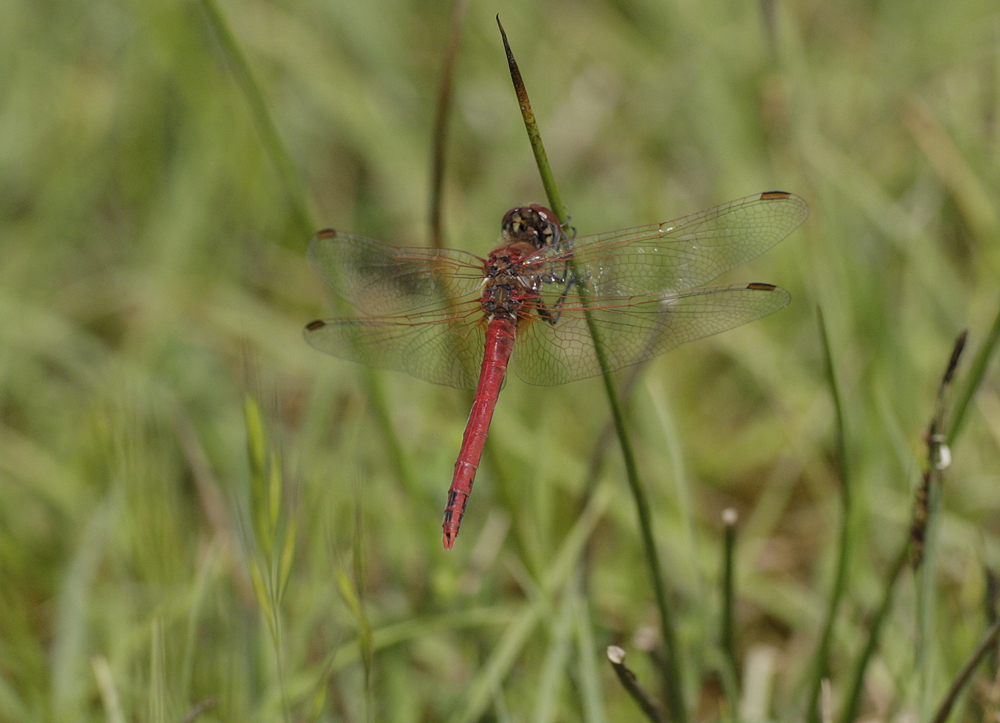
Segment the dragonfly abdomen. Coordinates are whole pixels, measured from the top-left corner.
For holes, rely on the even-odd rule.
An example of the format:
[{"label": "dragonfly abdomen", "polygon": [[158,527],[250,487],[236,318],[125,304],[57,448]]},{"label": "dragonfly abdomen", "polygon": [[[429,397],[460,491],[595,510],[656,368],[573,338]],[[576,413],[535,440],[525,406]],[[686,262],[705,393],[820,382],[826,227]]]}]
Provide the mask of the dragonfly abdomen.
[{"label": "dragonfly abdomen", "polygon": [[485,352],[478,385],[456,464],[443,522],[443,544],[446,549],[451,549],[457,536],[483,451],[487,434],[512,351],[516,334],[516,324],[512,318],[503,315],[492,317],[487,327]]}]

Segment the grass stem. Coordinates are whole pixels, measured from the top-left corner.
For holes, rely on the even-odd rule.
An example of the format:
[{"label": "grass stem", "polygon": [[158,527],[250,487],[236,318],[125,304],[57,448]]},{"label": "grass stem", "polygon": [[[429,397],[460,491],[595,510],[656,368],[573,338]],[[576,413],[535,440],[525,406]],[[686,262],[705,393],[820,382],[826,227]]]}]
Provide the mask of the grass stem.
[{"label": "grass stem", "polygon": [[734,618],[735,594],[734,570],[738,516],[735,509],[729,508],[723,511],[723,521],[724,525],[722,573],[721,583],[722,603],[720,629],[721,646],[726,660],[734,675],[738,669],[735,636],[735,622]]},{"label": "grass stem", "polygon": [[843,407],[834,369],[832,351],[822,310],[818,308],[818,319],[827,377],[835,407],[836,425],[837,466],[840,473],[841,515],[834,582],[830,595],[829,603],[813,665],[807,701],[807,722],[820,723],[821,713],[819,705],[823,682],[826,675],[833,628],[847,582],[847,564],[850,548],[850,523],[852,506],[851,486],[846,447],[846,431]]},{"label": "grass stem", "polygon": [[[680,657],[672,621],[672,617],[652,527],[652,516],[647,495],[640,479],[632,446],[626,430],[624,414],[598,333],[588,308],[588,295],[584,285],[577,285],[597,357],[603,373],[602,377],[624,462],[627,480],[637,509],[643,546],[659,614],[665,661],[664,678],[664,692],[671,719],[677,723],[685,723],[687,716],[683,698]],[[497,21],[502,36],[511,75],[532,149],[550,205],[561,223],[566,224],[567,215],[561,201],[522,77],[498,16]]]},{"label": "grass stem", "polygon": [[840,719],[841,723],[852,723],[857,720],[867,667],[877,648],[882,627],[888,616],[896,586],[902,572],[905,568],[911,554],[910,537],[907,536],[900,548],[887,575],[882,599],[874,616],[867,627],[868,635],[865,647],[855,667],[854,673],[846,694]]},{"label": "grass stem", "polygon": [[991,625],[969,658],[952,682],[938,706],[930,723],[945,723],[949,716],[959,695],[965,687],[977,667],[984,658],[995,646],[1000,630],[1000,619]]},{"label": "grass stem", "polygon": [[432,247],[441,248],[445,245],[442,223],[444,169],[451,107],[455,63],[458,55],[462,24],[468,0],[455,0],[450,18],[448,39],[441,73],[433,136],[432,163],[430,185],[430,206],[429,210],[430,242]]}]

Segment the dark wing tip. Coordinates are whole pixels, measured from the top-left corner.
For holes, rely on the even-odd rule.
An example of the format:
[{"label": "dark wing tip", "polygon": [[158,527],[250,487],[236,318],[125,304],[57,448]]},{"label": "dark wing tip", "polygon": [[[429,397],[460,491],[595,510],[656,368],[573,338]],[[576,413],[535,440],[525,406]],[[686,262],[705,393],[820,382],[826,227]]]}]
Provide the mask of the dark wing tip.
[{"label": "dark wing tip", "polygon": [[760,200],[780,200],[789,198],[792,194],[788,192],[780,191],[769,191],[761,193]]},{"label": "dark wing tip", "polygon": [[308,331],[314,331],[323,327],[327,324],[322,320],[315,320],[306,325],[305,329]]},{"label": "dark wing tip", "polygon": [[319,231],[315,234],[316,238],[331,238],[337,235],[337,231],[331,228],[327,228]]},{"label": "dark wing tip", "polygon": [[[778,287],[772,284],[766,283],[755,282],[753,283],[749,283],[746,288],[750,290],[773,291],[777,289]],[[322,324],[322,322],[314,322],[314,324]],[[312,325],[306,327],[310,329]]]}]

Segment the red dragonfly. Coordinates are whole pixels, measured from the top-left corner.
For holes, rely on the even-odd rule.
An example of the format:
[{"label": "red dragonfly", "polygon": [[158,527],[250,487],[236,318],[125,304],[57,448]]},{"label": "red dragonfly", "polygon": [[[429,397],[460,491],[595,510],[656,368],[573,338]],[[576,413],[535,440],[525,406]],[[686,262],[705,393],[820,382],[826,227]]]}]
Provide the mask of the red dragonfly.
[{"label": "red dragonfly", "polygon": [[305,338],[313,347],[338,357],[375,367],[406,372],[425,381],[476,391],[449,493],[443,524],[443,547],[453,547],[471,490],[508,363],[522,380],[535,385],[556,385],[602,374],[595,345],[599,343],[611,371],[639,363],[681,344],[742,325],[787,306],[788,292],[766,283],[696,288],[770,249],[802,223],[809,213],[805,201],[789,193],[774,191],[753,195],[672,221],[578,238],[566,233],[551,210],[538,205],[514,208],[503,217],[500,245],[484,259],[460,250],[398,247],[348,233],[324,229],[311,242],[307,259],[316,273],[338,295],[364,313],[363,317],[316,320],[305,327]]}]

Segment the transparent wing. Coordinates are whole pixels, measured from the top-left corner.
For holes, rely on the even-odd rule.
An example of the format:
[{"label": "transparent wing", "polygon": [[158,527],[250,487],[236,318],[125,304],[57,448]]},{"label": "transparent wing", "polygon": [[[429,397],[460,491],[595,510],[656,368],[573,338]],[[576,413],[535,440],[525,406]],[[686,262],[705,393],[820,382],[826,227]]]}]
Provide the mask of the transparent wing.
[{"label": "transparent wing", "polygon": [[404,372],[429,382],[458,388],[475,389],[484,352],[484,330],[477,304],[464,304],[457,307],[425,312],[412,316],[371,317],[356,319],[327,319],[315,321],[307,325],[304,334],[306,341],[315,348],[337,357],[374,367]]},{"label": "transparent wing", "polygon": [[[775,312],[788,304],[790,298],[787,292],[769,284],[747,284],[735,286],[710,287],[635,298],[595,302],[590,311],[596,331],[611,371],[644,361],[684,343],[728,330]],[[554,325],[537,315],[521,321],[510,367],[523,381],[544,386],[559,384],[602,374],[586,318],[579,304],[563,308]]]},{"label": "transparent wing", "polygon": [[[519,325],[511,367],[524,381],[545,386],[601,374],[578,292],[586,292],[598,337],[613,370],[636,363],[686,342],[723,331],[773,312],[789,303],[787,292],[766,284],[693,289],[771,248],[804,221],[809,211],[803,200],[785,192],[770,192],[751,196],[669,222],[580,238],[549,247],[521,263],[521,273],[534,282]],[[340,296],[372,317],[357,319],[329,319],[311,323],[304,334],[311,345],[329,354],[376,367],[398,370],[431,382],[474,389],[483,353],[484,320],[479,298],[485,276],[484,260],[462,251],[396,247],[351,234],[323,231],[312,240],[308,256],[312,268]]]},{"label": "transparent wing", "polygon": [[476,292],[483,280],[483,260],[471,254],[456,250],[442,250],[394,246],[356,235],[328,230],[318,232],[310,244],[307,256],[311,268],[337,295],[363,312],[377,316],[390,316],[430,306],[441,306]]},{"label": "transparent wing", "polygon": [[702,285],[770,249],[800,225],[808,215],[808,207],[803,200],[789,193],[774,191],[746,197],[672,221],[577,238],[569,247],[558,245],[539,251],[538,260],[557,277],[570,276],[583,282],[592,298],[628,297],[682,290]]}]

